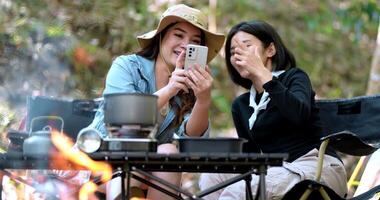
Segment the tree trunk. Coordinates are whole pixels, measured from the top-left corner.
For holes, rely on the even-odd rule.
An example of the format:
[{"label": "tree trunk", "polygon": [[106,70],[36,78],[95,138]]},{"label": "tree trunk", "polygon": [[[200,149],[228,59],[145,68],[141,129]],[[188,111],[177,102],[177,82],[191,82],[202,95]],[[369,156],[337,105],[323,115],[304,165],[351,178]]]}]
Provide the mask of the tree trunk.
[{"label": "tree trunk", "polygon": [[379,22],[378,32],[377,36],[376,45],[372,60],[370,74],[369,78],[367,91],[366,94],[369,95],[380,93],[380,24]]},{"label": "tree trunk", "polygon": [[209,12],[210,12],[208,16],[209,26],[210,27],[208,27],[211,32],[217,32],[216,15],[217,0],[209,0]]}]

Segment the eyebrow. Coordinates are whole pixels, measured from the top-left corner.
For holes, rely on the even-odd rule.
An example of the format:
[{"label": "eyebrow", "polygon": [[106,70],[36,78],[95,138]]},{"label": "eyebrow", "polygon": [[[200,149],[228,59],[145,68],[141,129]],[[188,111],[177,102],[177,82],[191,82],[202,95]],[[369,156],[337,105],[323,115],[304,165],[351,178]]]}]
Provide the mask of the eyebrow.
[{"label": "eyebrow", "polygon": [[244,43],[250,42],[250,40],[248,39],[246,40],[241,41]]},{"label": "eyebrow", "polygon": [[[186,31],[178,27],[175,27],[174,30],[177,30],[184,33],[188,33]],[[200,38],[202,37],[198,34],[196,35],[194,36]]]},{"label": "eyebrow", "polygon": [[[248,39],[244,40],[241,42],[246,43],[251,41]],[[234,46],[231,44],[230,50],[232,50],[237,46]]]}]

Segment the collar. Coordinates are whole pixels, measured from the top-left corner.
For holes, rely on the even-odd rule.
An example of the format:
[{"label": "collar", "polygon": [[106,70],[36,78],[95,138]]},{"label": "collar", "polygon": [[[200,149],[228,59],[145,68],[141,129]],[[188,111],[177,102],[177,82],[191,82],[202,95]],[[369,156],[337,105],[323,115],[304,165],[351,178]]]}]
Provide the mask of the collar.
[{"label": "collar", "polygon": [[[251,130],[257,118],[257,116],[260,110],[265,110],[270,100],[269,94],[264,89],[264,91],[259,103],[257,104],[255,100],[256,98],[257,93],[256,89],[255,89],[252,84],[250,91],[250,97],[249,106],[253,108],[255,110],[249,119],[249,129]],[[276,71],[272,72],[272,75],[276,77],[277,77],[284,72],[286,71],[284,70],[280,70],[282,71]]]}]

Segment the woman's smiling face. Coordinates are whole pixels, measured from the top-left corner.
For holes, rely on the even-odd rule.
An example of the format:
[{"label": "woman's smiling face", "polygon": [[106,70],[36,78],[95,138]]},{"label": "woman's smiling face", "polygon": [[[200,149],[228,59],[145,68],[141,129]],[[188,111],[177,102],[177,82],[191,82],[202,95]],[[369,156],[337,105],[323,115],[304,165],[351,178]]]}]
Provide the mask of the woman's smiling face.
[{"label": "woman's smiling face", "polygon": [[162,38],[160,52],[161,56],[165,59],[165,62],[173,67],[176,65],[177,58],[182,51],[185,51],[187,44],[194,44],[201,45],[201,30],[187,22],[179,22],[169,28],[164,37]]}]

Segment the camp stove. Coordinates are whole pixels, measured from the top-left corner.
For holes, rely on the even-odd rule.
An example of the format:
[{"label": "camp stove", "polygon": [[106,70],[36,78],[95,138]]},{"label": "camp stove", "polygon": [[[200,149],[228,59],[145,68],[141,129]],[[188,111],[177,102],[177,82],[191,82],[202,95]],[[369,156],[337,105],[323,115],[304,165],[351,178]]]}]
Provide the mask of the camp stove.
[{"label": "camp stove", "polygon": [[100,105],[104,110],[104,121],[108,133],[106,137],[101,139],[99,135],[99,131],[93,128],[88,128],[82,129],[78,135],[77,142],[79,148],[88,153],[92,153],[96,151],[133,151],[156,152],[157,148],[157,142],[154,138],[157,131],[157,100],[157,96],[148,94],[130,93],[114,93],[110,94],[104,94],[104,100]]},{"label": "camp stove", "polygon": [[77,146],[83,151],[87,153],[100,152],[116,152],[120,151],[141,152],[156,152],[157,148],[157,142],[154,136],[157,130],[157,126],[151,127],[134,126],[129,125],[117,126],[113,126],[107,125],[108,135],[104,138],[100,138],[100,134],[98,130],[92,128],[88,128],[82,129],[78,135],[77,142]]},{"label": "camp stove", "polygon": [[100,151],[133,151],[152,152],[156,152],[157,148],[157,142],[154,136],[158,127],[144,127],[138,126],[124,125],[122,126],[108,126],[107,128],[109,133],[107,138],[103,139],[102,143],[100,147]]}]

